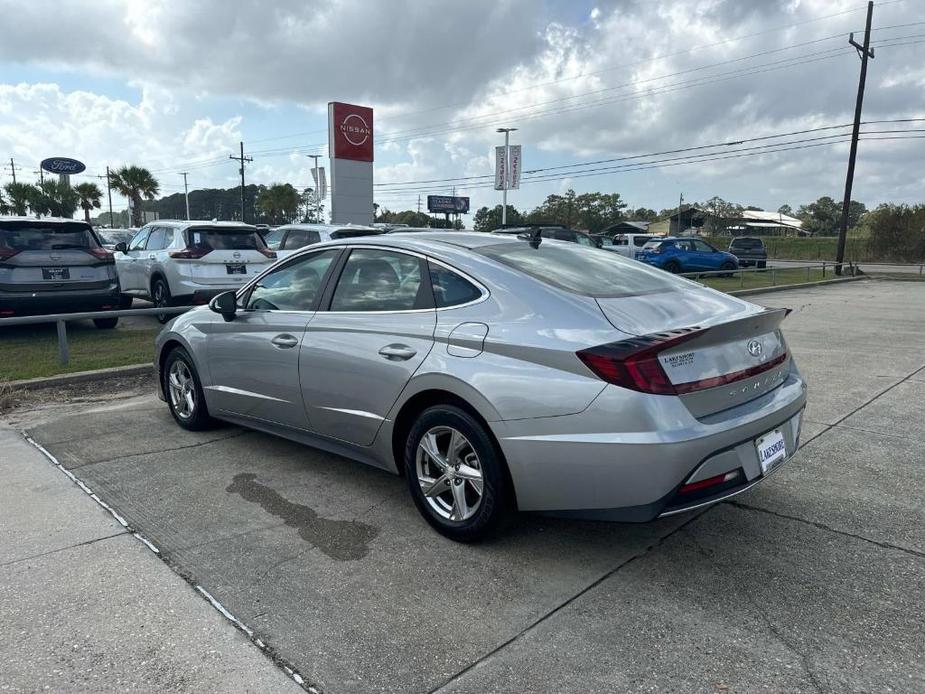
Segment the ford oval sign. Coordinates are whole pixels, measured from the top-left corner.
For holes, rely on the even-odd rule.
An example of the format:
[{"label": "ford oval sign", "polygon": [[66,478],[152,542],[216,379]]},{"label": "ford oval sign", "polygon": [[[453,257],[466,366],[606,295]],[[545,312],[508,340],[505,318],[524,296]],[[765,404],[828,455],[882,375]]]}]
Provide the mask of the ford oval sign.
[{"label": "ford oval sign", "polygon": [[51,157],[43,160],[40,165],[44,171],[55,174],[69,175],[78,174],[86,170],[86,166],[81,162],[74,159],[62,157]]}]

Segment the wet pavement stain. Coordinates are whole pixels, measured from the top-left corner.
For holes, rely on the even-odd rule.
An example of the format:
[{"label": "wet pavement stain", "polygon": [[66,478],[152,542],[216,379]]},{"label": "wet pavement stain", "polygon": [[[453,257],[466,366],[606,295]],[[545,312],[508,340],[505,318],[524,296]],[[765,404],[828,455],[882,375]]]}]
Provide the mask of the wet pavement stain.
[{"label": "wet pavement stain", "polygon": [[321,517],[310,507],[288,501],[273,489],[256,481],[257,475],[252,473],[240,473],[234,477],[232,483],[226,488],[226,492],[238,494],[248,502],[259,504],[265,511],[283,520],[287,526],[298,529],[300,537],[314,546],[333,559],[341,561],[359,560],[369,553],[368,543],[378,535],[378,528],[358,521],[346,521],[334,520]]}]

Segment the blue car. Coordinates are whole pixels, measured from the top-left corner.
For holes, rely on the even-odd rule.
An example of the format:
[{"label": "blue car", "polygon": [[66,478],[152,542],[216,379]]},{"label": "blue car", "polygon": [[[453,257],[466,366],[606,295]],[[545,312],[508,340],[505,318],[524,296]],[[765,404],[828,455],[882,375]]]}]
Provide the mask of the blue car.
[{"label": "blue car", "polygon": [[635,259],[673,273],[685,273],[705,271],[733,271],[739,268],[738,258],[731,253],[717,250],[699,238],[685,237],[668,237],[666,238],[654,239],[645,244],[642,249],[635,254]]}]

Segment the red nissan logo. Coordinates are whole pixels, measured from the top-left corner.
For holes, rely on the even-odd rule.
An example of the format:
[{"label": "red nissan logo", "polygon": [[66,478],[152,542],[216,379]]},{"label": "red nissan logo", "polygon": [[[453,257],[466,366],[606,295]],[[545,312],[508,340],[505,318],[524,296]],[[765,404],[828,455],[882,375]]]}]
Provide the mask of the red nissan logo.
[{"label": "red nissan logo", "polygon": [[341,125],[341,130],[346,140],[351,144],[355,146],[361,146],[365,144],[369,138],[370,128],[364,119],[356,113],[352,113],[347,116]]}]

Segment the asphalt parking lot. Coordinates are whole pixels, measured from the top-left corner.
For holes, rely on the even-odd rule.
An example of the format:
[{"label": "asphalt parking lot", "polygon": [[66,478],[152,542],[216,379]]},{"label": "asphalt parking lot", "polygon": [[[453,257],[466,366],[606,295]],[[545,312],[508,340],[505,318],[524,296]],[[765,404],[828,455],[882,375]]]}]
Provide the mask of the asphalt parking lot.
[{"label": "asphalt parking lot", "polygon": [[642,526],[588,523],[525,515],[498,541],[472,546],[457,545],[433,533],[417,515],[401,478],[264,434],[229,427],[199,434],[180,430],[154,395],[112,401],[100,407],[56,406],[16,415],[16,421],[157,546],[172,569],[206,589],[322,692],[923,692],[925,683],[925,283],[867,281],[750,297],[761,304],[794,308],[784,325],[788,341],[811,387],[801,450],[785,468],[757,489],[707,510]]}]

